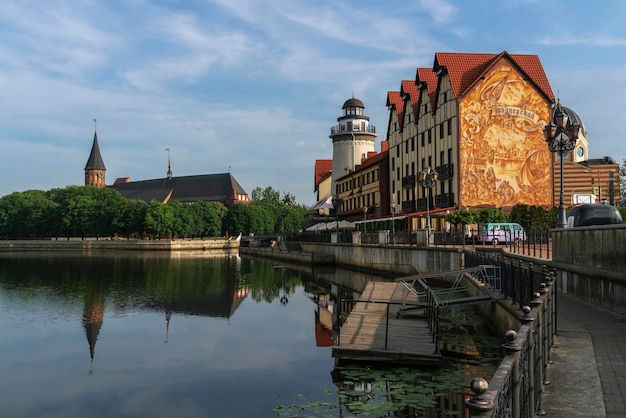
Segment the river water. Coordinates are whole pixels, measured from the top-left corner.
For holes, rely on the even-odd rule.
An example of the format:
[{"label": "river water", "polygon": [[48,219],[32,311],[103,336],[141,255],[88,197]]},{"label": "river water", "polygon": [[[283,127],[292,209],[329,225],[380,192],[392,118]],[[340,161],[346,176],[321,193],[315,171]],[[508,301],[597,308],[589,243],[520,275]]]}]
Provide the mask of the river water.
[{"label": "river water", "polygon": [[[346,371],[336,368],[331,352],[334,302],[338,296],[355,298],[368,280],[378,278],[346,271],[292,268],[261,260],[241,258],[190,258],[158,253],[0,253],[0,417],[214,417],[331,416],[390,416],[405,405],[419,405],[413,413],[445,417],[462,403],[463,388],[457,379],[445,378],[455,395],[435,394],[424,385],[434,403],[451,402],[454,406],[434,406],[415,413],[430,401],[402,392],[394,392],[395,401],[389,398],[390,382],[433,380],[433,371],[392,370],[378,380],[371,368]],[[472,377],[490,372],[470,362],[452,368],[465,383]],[[467,322],[463,313],[450,327]],[[443,384],[443,393],[452,390]],[[402,393],[407,399],[396,402]]]}]

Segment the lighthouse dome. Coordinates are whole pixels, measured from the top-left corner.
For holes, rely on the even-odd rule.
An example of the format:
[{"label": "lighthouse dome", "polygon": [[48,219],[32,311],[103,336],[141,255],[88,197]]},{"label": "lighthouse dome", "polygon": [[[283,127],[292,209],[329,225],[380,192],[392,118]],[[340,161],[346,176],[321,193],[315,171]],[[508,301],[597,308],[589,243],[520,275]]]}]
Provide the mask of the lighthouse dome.
[{"label": "lighthouse dome", "polygon": [[356,107],[363,108],[365,107],[362,101],[353,97],[352,98],[347,100],[343,105],[342,109],[345,109],[351,107]]}]

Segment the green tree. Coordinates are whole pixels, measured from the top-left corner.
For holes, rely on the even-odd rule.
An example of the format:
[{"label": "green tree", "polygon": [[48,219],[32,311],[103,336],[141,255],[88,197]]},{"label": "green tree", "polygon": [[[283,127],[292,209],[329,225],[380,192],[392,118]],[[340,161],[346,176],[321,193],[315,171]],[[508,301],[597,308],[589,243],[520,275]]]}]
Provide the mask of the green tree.
[{"label": "green tree", "polygon": [[255,234],[268,234],[274,232],[275,222],[275,218],[269,210],[263,206],[251,204],[253,205],[238,205],[228,211],[223,223],[223,227],[229,234],[233,235],[241,233],[246,234],[254,233]]},{"label": "green tree", "polygon": [[159,238],[166,235],[172,235],[174,231],[176,221],[175,218],[174,209],[169,205],[158,202],[152,202],[147,208],[145,220],[145,228],[146,232]]},{"label": "green tree", "polygon": [[[198,201],[190,205],[190,209],[195,215],[195,220],[197,223],[196,234],[202,237],[212,237],[219,236],[221,231],[222,219],[218,213],[219,208],[216,204],[202,201]],[[224,209],[226,209],[224,205],[220,204]]]},{"label": "green tree", "polygon": [[484,208],[478,210],[478,215],[476,221],[479,223],[487,223],[508,222],[510,217],[508,213],[500,209]]},{"label": "green tree", "polygon": [[175,201],[166,203],[172,210],[174,218],[172,233],[175,236],[186,237],[190,235],[198,235],[200,230],[202,229],[200,218],[196,216],[196,212],[192,211],[190,205]]},{"label": "green tree", "polygon": [[115,228],[117,232],[128,239],[134,234],[142,234],[145,230],[145,221],[148,205],[146,202],[139,200],[135,200],[125,199],[125,200],[119,211],[119,215],[115,221]]},{"label": "green tree", "polygon": [[118,191],[109,188],[89,187],[87,189],[91,195],[93,207],[91,211],[95,216],[93,224],[94,229],[90,232],[96,235],[96,237],[105,236],[113,236],[117,231],[118,218],[121,216],[122,210],[127,201]]},{"label": "green tree", "polygon": [[0,235],[15,238],[45,236],[52,231],[49,224],[51,213],[56,204],[48,199],[45,192],[38,190],[30,190],[23,192],[17,192],[4,196],[0,200]]},{"label": "green tree", "polygon": [[252,191],[251,196],[252,201],[257,204],[268,203],[279,204],[281,200],[280,197],[280,192],[274,189],[270,185],[264,189],[257,187]]},{"label": "green tree", "polygon": [[283,234],[295,234],[301,231],[304,218],[309,212],[306,207],[297,205],[288,205],[282,207],[276,226],[277,232]]},{"label": "green tree", "polygon": [[93,190],[97,188],[93,186],[69,186],[62,189],[54,189],[50,191],[49,197],[58,204],[54,215],[58,221],[58,233],[62,235],[83,237],[95,231],[95,218],[98,214],[95,211],[94,195]]}]

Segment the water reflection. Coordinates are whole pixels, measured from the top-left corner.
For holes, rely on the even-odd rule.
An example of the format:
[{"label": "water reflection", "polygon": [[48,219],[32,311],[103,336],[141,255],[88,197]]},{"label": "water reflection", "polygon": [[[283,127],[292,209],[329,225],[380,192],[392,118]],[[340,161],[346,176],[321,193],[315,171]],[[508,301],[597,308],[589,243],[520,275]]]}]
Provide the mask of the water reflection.
[{"label": "water reflection", "polygon": [[0,415],[16,417],[102,417],[119,416],[181,417],[304,416],[314,414],[318,405],[324,413],[341,415],[346,411],[362,411],[360,403],[378,406],[391,414],[403,407],[407,396],[414,402],[427,402],[391,390],[402,383],[434,380],[431,371],[421,371],[417,376],[400,369],[336,368],[331,351],[339,316],[340,299],[357,299],[368,280],[381,278],[343,270],[313,269],[309,266],[276,265],[262,260],[233,257],[221,259],[179,258],[161,254],[130,253],[124,254],[0,253],[0,326],[3,330],[3,342],[0,346],[0,373],[11,378],[0,380]]}]

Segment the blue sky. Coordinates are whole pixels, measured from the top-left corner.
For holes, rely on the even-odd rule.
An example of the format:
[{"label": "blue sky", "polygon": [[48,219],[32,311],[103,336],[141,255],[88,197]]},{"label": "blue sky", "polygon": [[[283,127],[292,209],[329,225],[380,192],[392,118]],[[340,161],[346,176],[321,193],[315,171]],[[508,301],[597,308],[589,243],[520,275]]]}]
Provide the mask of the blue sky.
[{"label": "blue sky", "polygon": [[377,151],[386,130],[389,114],[386,105],[387,91],[399,90],[401,79],[414,79],[416,67],[432,67],[435,52],[525,53],[539,55],[555,94],[582,117],[587,129],[591,159],[609,155],[621,164],[626,157],[622,115],[626,93],[626,1],[553,0],[454,1],[438,0],[349,1],[251,0],[92,0],[3,0],[0,25],[0,196],[30,189],[47,189],[85,183],[83,171],[91,147],[95,120],[109,185],[117,176],[139,180],[166,177],[168,147],[174,176],[231,172],[249,194],[257,186],[293,193],[300,204],[314,204],[313,171],[315,159],[332,159],[332,144],[328,136],[345,100],[353,95],[365,102],[365,113],[378,130]]}]

